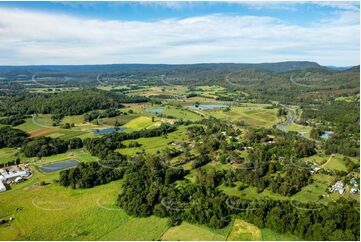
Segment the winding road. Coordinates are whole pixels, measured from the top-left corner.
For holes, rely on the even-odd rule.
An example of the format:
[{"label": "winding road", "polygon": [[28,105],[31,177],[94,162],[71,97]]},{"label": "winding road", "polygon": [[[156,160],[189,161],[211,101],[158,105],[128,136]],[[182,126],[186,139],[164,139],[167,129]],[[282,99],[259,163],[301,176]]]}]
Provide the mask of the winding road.
[{"label": "winding road", "polygon": [[288,111],[287,117],[286,121],[285,121],[281,123],[276,125],[277,128],[284,132],[287,132],[287,130],[285,130],[285,127],[293,123],[296,117],[296,115],[295,111],[291,109],[284,105],[280,105]]}]

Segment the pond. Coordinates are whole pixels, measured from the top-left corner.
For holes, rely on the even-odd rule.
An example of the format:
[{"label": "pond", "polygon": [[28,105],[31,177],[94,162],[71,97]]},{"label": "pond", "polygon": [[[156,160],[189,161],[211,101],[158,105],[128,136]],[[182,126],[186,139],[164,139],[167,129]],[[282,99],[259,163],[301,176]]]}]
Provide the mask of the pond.
[{"label": "pond", "polygon": [[79,162],[76,160],[69,159],[71,160],[66,160],[53,163],[41,166],[39,168],[42,172],[47,173],[56,171],[72,167],[77,166]]},{"label": "pond", "polygon": [[154,114],[158,114],[163,113],[164,110],[161,108],[157,108],[159,109],[145,109],[145,113],[146,112]]},{"label": "pond", "polygon": [[229,105],[219,104],[203,104],[196,106],[194,105],[190,106],[186,106],[192,109],[205,110],[218,108],[222,108],[229,107]]},{"label": "pond", "polygon": [[120,131],[123,131],[127,128],[119,127],[109,127],[111,128],[99,129],[92,129],[93,131],[96,135],[107,134]]}]

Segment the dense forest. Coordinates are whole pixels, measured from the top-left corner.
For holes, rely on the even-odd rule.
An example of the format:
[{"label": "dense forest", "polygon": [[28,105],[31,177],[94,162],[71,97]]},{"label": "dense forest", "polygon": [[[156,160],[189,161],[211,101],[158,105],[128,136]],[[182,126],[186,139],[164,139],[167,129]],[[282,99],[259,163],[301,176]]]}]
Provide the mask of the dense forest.
[{"label": "dense forest", "polygon": [[7,98],[0,103],[0,115],[7,115],[32,114],[38,113],[47,114],[49,113],[57,115],[75,115],[82,114],[89,111],[98,109],[119,108],[123,107],[122,103],[146,102],[149,98],[136,96],[131,96],[103,91],[96,89],[85,89],[83,90],[67,92],[62,92],[54,94],[33,94],[29,93]]}]

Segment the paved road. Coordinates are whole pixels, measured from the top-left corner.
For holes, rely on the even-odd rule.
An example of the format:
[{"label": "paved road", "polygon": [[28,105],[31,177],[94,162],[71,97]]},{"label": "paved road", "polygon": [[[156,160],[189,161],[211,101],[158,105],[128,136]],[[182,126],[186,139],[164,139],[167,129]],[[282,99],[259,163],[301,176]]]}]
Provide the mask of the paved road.
[{"label": "paved road", "polygon": [[280,105],[288,111],[287,118],[287,120],[275,126],[282,131],[287,132],[285,129],[285,127],[293,123],[296,117],[296,115],[295,111],[283,105]]}]

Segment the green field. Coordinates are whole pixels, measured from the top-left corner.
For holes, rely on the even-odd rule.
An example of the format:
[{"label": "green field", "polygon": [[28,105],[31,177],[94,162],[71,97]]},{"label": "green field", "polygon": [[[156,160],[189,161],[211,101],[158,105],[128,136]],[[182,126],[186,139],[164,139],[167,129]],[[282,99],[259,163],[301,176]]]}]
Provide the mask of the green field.
[{"label": "green field", "polygon": [[10,161],[14,160],[19,157],[19,155],[15,155],[19,152],[17,149],[11,148],[1,148],[0,151],[0,164]]},{"label": "green field", "polygon": [[167,146],[172,147],[168,144],[174,141],[185,141],[186,139],[186,135],[184,126],[179,128],[174,132],[170,133],[165,137],[160,137],[142,138],[131,140],[127,140],[123,142],[123,144],[128,145],[131,141],[136,141],[142,145],[140,147],[124,148],[118,149],[116,150],[122,154],[129,155],[134,155],[138,152],[146,151],[148,153],[155,154],[156,152],[161,150],[167,147]]},{"label": "green field", "polygon": [[155,122],[152,122],[152,118],[151,117],[141,116],[130,121],[123,126],[125,128],[135,130],[139,130],[156,127],[160,125],[159,119],[156,119]]},{"label": "green field", "polygon": [[347,168],[343,160],[343,156],[341,155],[333,155],[331,159],[325,166],[325,168],[326,168],[334,170],[347,171]]},{"label": "green field", "polygon": [[248,104],[240,107],[232,107],[230,111],[226,111],[225,109],[214,109],[203,111],[216,118],[233,121],[244,121],[246,126],[263,127],[268,127],[279,122],[280,121],[277,115],[277,109],[265,109],[265,107],[269,105],[255,104]]},{"label": "green field", "polygon": [[145,218],[131,218],[126,222],[120,226],[104,236],[99,239],[102,240],[143,240],[160,240],[165,232],[169,229],[168,220],[167,218],[160,218],[153,216]]},{"label": "green field", "polygon": [[311,138],[310,137],[309,135],[312,128],[312,127],[301,125],[293,123],[285,127],[285,130],[290,131],[298,132],[302,135],[307,138]]},{"label": "green field", "polygon": [[269,229],[260,229],[252,224],[248,223],[247,222],[240,219],[235,219],[233,225],[232,229],[230,233],[227,238],[227,241],[255,241],[259,240],[268,241],[288,241],[301,240],[296,236],[288,234],[281,234],[273,231]]},{"label": "green field", "polygon": [[225,240],[226,236],[224,229],[219,231],[215,232],[217,230],[212,230],[209,228],[203,226],[199,226],[187,223],[188,222],[184,222],[180,225],[175,227],[170,228],[162,237],[162,240],[172,241],[179,240],[191,241],[202,240]]}]

